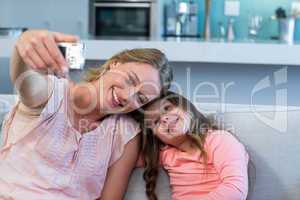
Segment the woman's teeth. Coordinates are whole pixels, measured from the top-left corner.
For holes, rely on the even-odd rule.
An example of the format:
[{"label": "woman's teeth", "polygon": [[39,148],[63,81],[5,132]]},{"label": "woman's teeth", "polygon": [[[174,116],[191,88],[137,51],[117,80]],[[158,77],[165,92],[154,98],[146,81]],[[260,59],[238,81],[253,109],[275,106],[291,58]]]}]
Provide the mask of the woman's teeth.
[{"label": "woman's teeth", "polygon": [[113,92],[112,92],[113,94],[113,98],[115,102],[119,105],[120,105],[120,101],[119,101],[118,97],[115,92],[115,90],[113,87]]}]

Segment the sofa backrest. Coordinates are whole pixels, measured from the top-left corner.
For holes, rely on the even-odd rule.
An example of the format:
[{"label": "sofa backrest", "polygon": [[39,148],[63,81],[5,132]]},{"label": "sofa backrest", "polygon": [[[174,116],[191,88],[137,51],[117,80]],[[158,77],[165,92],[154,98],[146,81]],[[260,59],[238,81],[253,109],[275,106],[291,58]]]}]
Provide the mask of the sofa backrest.
[{"label": "sofa backrest", "polygon": [[250,178],[251,186],[248,200],[298,200],[300,196],[300,143],[300,110],[295,109],[295,110],[271,112],[272,111],[263,111],[255,113],[251,112],[241,112],[225,114],[224,118],[227,123],[233,124],[235,132],[239,139],[244,143],[247,148],[254,166],[250,166]]},{"label": "sofa backrest", "polygon": [[[300,194],[300,108],[289,108],[280,110],[275,112],[268,109],[256,112],[239,108],[234,111],[225,112],[221,114],[216,118],[219,124],[232,131],[246,147],[250,155],[252,164],[249,165],[249,172],[250,186],[248,200],[299,200]],[[131,178],[125,200],[137,199],[146,200],[144,183],[142,177],[143,169],[136,169]],[[168,178],[162,169],[160,177],[158,181],[157,192],[160,200],[170,199],[170,191],[168,182]]]}]

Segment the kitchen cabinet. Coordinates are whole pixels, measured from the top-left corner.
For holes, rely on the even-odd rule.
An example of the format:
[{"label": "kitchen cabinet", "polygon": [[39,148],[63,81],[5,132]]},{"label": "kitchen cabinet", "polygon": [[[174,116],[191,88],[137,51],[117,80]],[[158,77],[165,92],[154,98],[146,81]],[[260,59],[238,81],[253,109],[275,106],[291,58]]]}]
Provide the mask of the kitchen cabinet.
[{"label": "kitchen cabinet", "polygon": [[56,0],[45,0],[41,1],[37,0],[28,0],[24,1],[12,0],[0,0],[1,7],[0,8],[0,27],[20,27],[37,28],[39,29],[44,28],[49,29],[54,31],[58,31],[78,35],[85,38],[88,34],[89,8],[89,0],[66,0],[62,1]]}]

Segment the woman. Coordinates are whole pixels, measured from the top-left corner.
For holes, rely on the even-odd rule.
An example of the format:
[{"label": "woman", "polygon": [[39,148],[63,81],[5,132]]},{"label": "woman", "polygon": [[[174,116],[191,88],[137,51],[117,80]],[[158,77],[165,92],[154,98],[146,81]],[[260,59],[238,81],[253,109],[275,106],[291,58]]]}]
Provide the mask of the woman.
[{"label": "woman", "polygon": [[220,130],[213,126],[211,122],[196,109],[193,104],[183,97],[170,91],[165,98],[159,99],[153,102],[145,108],[144,123],[145,121],[143,148],[143,155],[145,162],[145,167],[144,178],[146,182],[146,192],[149,200],[156,200],[155,188],[158,172],[159,165],[161,165],[168,173],[172,190],[172,200],[192,200],[196,199],[207,200],[245,200],[248,192],[248,176],[247,169],[249,157],[244,147],[233,135],[226,131]]},{"label": "woman", "polygon": [[172,77],[172,73],[164,54],[155,49],[135,49],[122,52],[112,57],[100,68],[91,71],[87,74],[86,81],[78,84],[72,83],[63,78],[59,78],[48,74],[51,72],[62,77],[67,69],[67,64],[57,48],[57,42],[76,42],[78,38],[68,35],[40,30],[31,30],[24,33],[16,43],[11,62],[11,79],[15,83],[19,96],[20,101],[9,114],[3,126],[4,144],[0,151],[0,199],[38,199],[51,200],[55,199],[86,200],[99,198],[105,200],[121,199],[126,189],[128,179],[135,164],[139,148],[139,127],[136,121],[123,113],[128,113],[141,107],[160,95],[160,93],[168,88]]}]

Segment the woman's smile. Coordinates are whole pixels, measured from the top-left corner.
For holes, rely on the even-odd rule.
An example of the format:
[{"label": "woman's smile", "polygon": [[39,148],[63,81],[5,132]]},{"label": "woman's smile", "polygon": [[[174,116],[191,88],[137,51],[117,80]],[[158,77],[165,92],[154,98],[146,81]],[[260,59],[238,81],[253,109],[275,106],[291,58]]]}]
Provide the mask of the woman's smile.
[{"label": "woman's smile", "polygon": [[112,108],[120,107],[124,107],[123,106],[121,103],[121,101],[116,92],[115,87],[112,87],[111,91],[112,89],[112,96],[111,100],[112,98],[111,105],[112,103]]},{"label": "woman's smile", "polygon": [[158,70],[154,68],[149,64],[144,64],[131,62],[129,63],[123,63],[113,67],[109,70],[100,78],[95,81],[95,83],[100,91],[102,91],[104,101],[99,101],[97,105],[99,106],[98,109],[102,109],[102,112],[109,113],[127,113],[139,108],[148,102],[159,96],[161,90],[160,77]]}]

